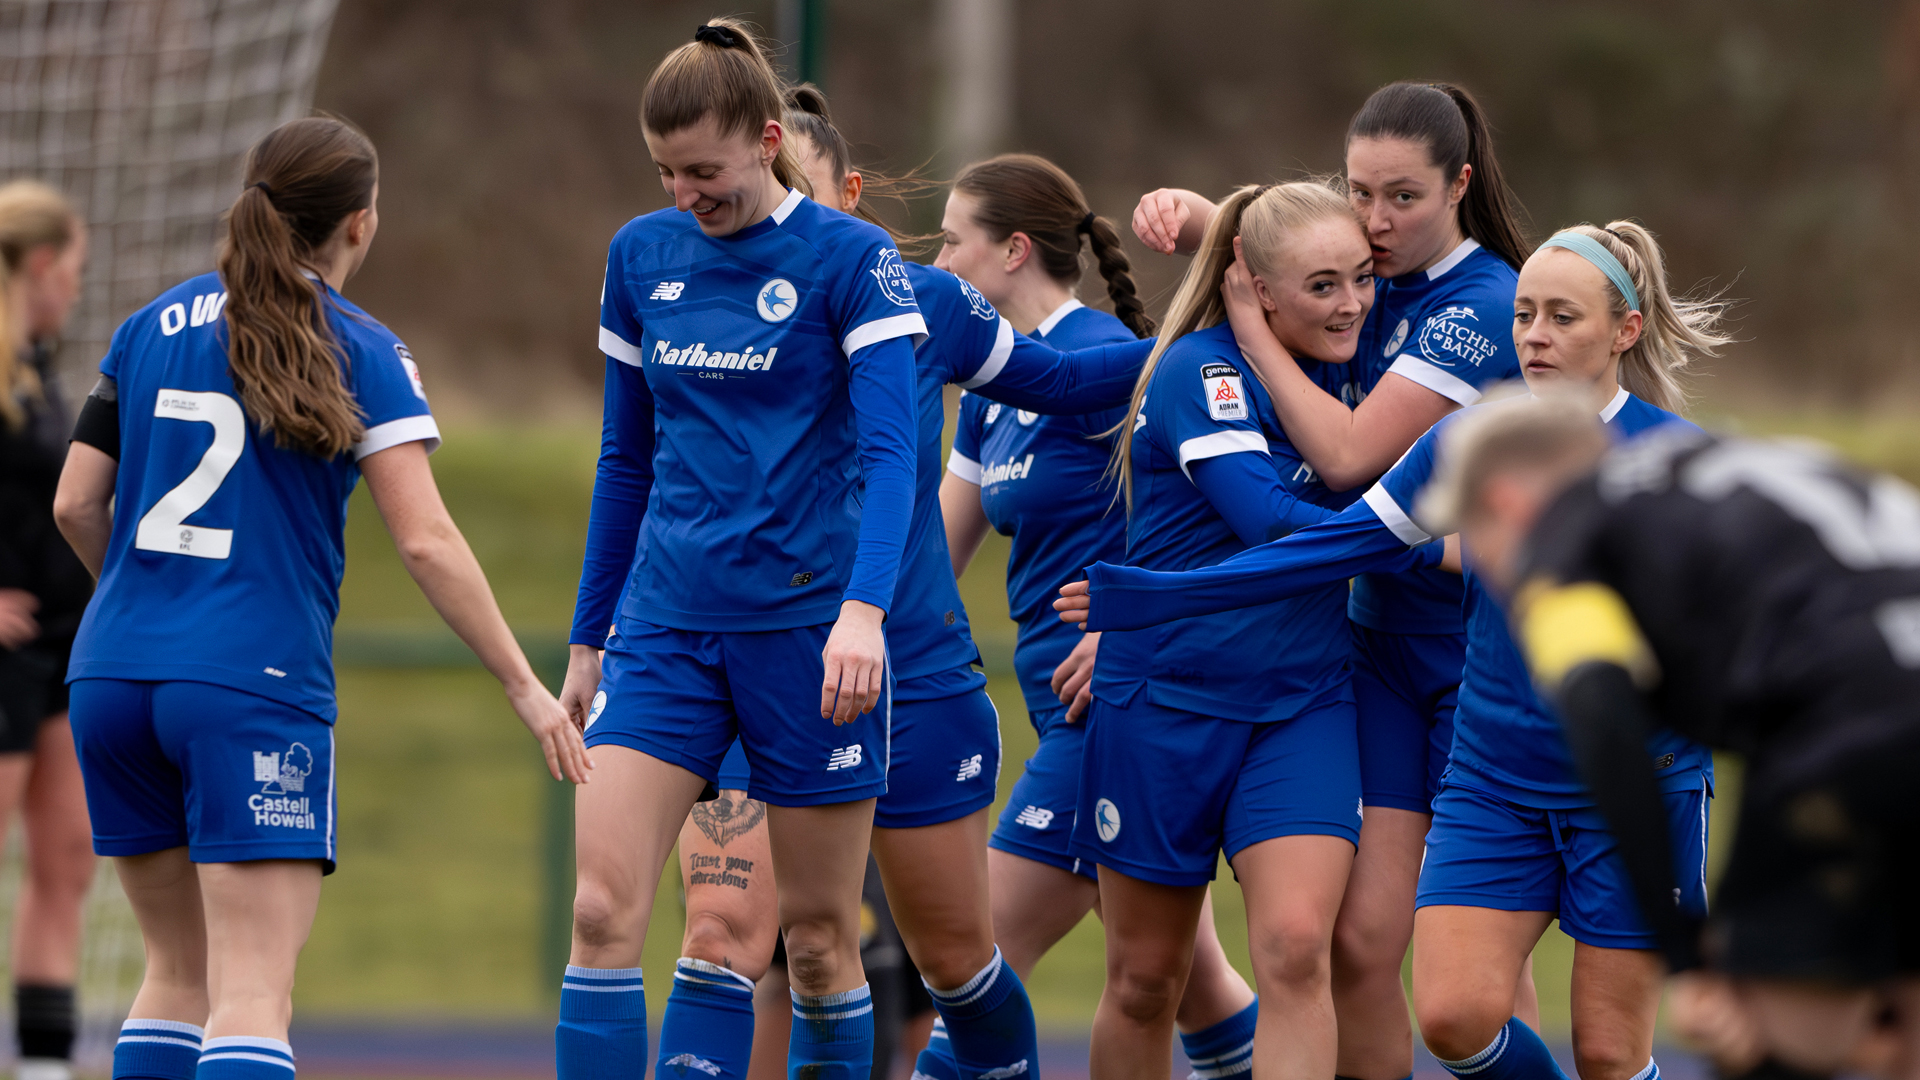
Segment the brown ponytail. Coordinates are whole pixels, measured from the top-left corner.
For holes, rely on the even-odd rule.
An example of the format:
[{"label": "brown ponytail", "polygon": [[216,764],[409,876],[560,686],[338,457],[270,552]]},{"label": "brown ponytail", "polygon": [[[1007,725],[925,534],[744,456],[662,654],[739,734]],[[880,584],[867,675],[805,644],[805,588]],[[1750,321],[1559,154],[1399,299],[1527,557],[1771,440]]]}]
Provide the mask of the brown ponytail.
[{"label": "brown ponytail", "polygon": [[1027,154],[1006,154],[967,166],[954,181],[954,188],[975,200],[975,220],[995,241],[1003,241],[1016,232],[1027,234],[1048,275],[1071,286],[1081,277],[1080,235],[1087,235],[1117,317],[1140,338],[1153,335],[1156,326],[1140,301],[1118,233],[1109,219],[1092,215],[1080,186],[1058,166],[1043,158]]},{"label": "brown ponytail", "polygon": [[[843,184],[854,168],[850,143],[832,121],[827,100],[823,92],[809,82],[788,88],[786,92],[785,126],[790,134],[804,137],[818,155],[824,155],[836,185]],[[874,199],[891,199],[904,203],[910,198],[945,187],[940,183],[923,178],[917,171],[901,176],[892,176],[863,168],[860,201],[848,212],[888,232],[902,252],[930,247],[938,237],[906,233],[887,224],[870,207]],[[801,156],[796,146],[796,161]]]},{"label": "brown ponytail", "polygon": [[1472,167],[1467,189],[1457,210],[1461,231],[1517,270],[1532,252],[1519,221],[1519,205],[1506,184],[1494,148],[1491,128],[1480,105],[1465,88],[1449,83],[1394,82],[1374,92],[1352,119],[1347,138],[1403,139],[1427,146],[1429,163],[1438,167],[1449,184],[1458,177],[1463,166]]},{"label": "brown ponytail", "polygon": [[[695,39],[672,50],[653,71],[643,92],[640,111],[643,128],[661,136],[690,127],[711,115],[721,135],[758,137],[766,121],[785,122],[785,85],[768,60],[765,51],[745,22],[718,16],[697,29]],[[811,188],[789,140],[783,140],[771,168],[775,178],[782,184],[811,196]]]},{"label": "brown ponytail", "polygon": [[42,390],[35,369],[19,362],[19,350],[29,343],[23,330],[12,325],[12,291],[30,253],[48,245],[63,253],[79,232],[79,220],[71,204],[56,190],[40,182],[24,180],[0,185],[0,425],[16,431],[25,423],[26,415],[22,399],[38,396]]},{"label": "brown ponytail", "polygon": [[366,136],[341,119],[318,116],[286,122],[248,150],[242,191],[226,214],[227,234],[220,246],[216,264],[229,296],[225,308],[230,372],[247,415],[279,445],[328,459],[348,451],[365,436],[364,417],[343,379],[348,361],[326,318],[324,285],[313,279],[313,260],[348,215],[371,206],[378,168],[376,151]]}]

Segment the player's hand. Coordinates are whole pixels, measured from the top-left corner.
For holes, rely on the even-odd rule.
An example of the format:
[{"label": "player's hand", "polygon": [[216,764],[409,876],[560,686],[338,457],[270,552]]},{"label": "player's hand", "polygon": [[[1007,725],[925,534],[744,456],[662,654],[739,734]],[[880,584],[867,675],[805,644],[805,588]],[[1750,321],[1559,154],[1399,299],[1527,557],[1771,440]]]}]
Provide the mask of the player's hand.
[{"label": "player's hand", "polygon": [[836,726],[851,723],[860,715],[872,711],[884,692],[886,653],[882,629],[885,613],[876,606],[857,600],[843,601],[839,618],[834,625],[823,653],[825,674],[822,686],[821,718],[831,718]]},{"label": "player's hand", "polygon": [[1765,1043],[1753,1019],[1725,976],[1701,971],[1677,974],[1668,983],[1668,1004],[1675,1032],[1684,1043],[1704,1052],[1715,1060],[1725,1075],[1741,1075],[1755,1067],[1766,1054]]},{"label": "player's hand", "polygon": [[[506,687],[507,697],[518,716],[540,743],[551,775],[556,779],[582,784],[588,782],[588,772],[594,767],[583,744],[580,726],[573,721],[568,712],[537,680],[530,678],[523,683]],[[568,682],[572,683],[571,670]]]},{"label": "player's hand", "polygon": [[1085,633],[1054,673],[1051,680],[1051,689],[1068,708],[1065,720],[1073,724],[1084,716],[1091,703],[1090,683],[1094,670],[1100,632]]},{"label": "player's hand", "polygon": [[1063,585],[1060,589],[1061,599],[1054,601],[1053,605],[1061,621],[1074,624],[1084,631],[1090,608],[1090,581],[1082,580]]},{"label": "player's hand", "polygon": [[1161,188],[1143,195],[1132,217],[1132,226],[1137,237],[1151,249],[1164,254],[1176,254],[1181,230],[1191,217],[1191,213],[1185,203],[1173,189]]},{"label": "player's hand", "polygon": [[601,651],[590,646],[574,644],[569,646],[569,660],[568,669],[558,701],[578,731],[584,732],[591,713],[592,703],[601,681]]},{"label": "player's hand", "polygon": [[0,648],[12,651],[31,643],[41,635],[41,629],[34,615],[40,606],[38,598],[25,590],[14,588],[0,589]]}]

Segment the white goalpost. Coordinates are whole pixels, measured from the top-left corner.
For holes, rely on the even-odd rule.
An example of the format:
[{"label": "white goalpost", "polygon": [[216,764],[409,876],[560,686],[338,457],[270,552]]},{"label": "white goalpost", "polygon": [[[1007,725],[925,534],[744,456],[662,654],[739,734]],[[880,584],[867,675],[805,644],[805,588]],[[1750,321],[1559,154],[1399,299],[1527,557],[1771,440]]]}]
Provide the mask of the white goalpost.
[{"label": "white goalpost", "polygon": [[[0,181],[36,177],[72,197],[89,224],[91,247],[82,296],[57,359],[71,401],[84,393],[118,323],[173,283],[212,268],[219,216],[238,191],[243,151],[276,124],[307,114],[337,0],[0,0]],[[105,1074],[114,1036],[137,987],[143,959],[139,934],[110,866],[102,864],[86,907],[79,993],[83,1019],[75,1063],[83,1073]],[[19,879],[21,845],[15,836],[0,867],[0,914],[9,926]]]}]

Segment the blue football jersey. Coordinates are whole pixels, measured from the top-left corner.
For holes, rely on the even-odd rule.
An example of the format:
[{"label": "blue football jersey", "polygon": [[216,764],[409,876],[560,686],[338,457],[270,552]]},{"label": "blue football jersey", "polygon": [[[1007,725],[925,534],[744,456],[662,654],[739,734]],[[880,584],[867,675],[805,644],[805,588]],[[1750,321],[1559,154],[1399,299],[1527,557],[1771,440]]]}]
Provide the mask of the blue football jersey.
[{"label": "blue football jersey", "polygon": [[[1517,271],[1470,238],[1430,269],[1376,282],[1375,304],[1364,324],[1354,364],[1365,372],[1355,404],[1389,372],[1402,376],[1464,406],[1475,404],[1489,384],[1521,377],[1511,334]],[[1355,579],[1348,612],[1355,623],[1380,631],[1415,634],[1461,633],[1463,584],[1459,575],[1433,569],[1391,574],[1362,574]]]},{"label": "blue football jersey", "polygon": [[115,515],[99,586],[86,611],[73,650],[69,678],[208,682],[267,697],[332,721],[336,715],[331,640],[343,567],[347,500],[359,476],[358,459],[409,441],[440,442],[415,365],[404,344],[379,323],[328,287],[327,320],[345,355],[345,384],[364,415],[366,435],[350,454],[325,460],[297,450],[279,448],[245,415],[227,364],[224,285],[210,272],[168,290],[117,328],[100,370],[117,381],[121,452],[115,483]]},{"label": "blue football jersey", "polygon": [[632,220],[612,240],[602,301],[600,347],[609,356],[604,437],[572,643],[599,645],[606,637],[624,575],[623,616],[680,630],[771,631],[833,622],[846,598],[890,609],[913,502],[914,396],[912,346],[927,333],[904,262],[883,230],[792,193],[769,218],[725,237],[708,237],[689,214],[670,207]]},{"label": "blue football jersey", "polygon": [[[1113,441],[1105,434],[1125,418],[1125,406],[1083,414],[1052,416],[1012,408],[971,393],[962,398],[948,471],[980,487],[985,516],[997,532],[1012,538],[1006,569],[1009,610],[1019,630],[1013,663],[1030,712],[1038,713],[1061,705],[1049,686],[1053,672],[1082,637],[1079,630],[1059,620],[1050,605],[1061,585],[1081,577],[1083,567],[1096,560],[1119,561],[1125,554],[1125,512],[1115,501],[1116,488],[1107,475]],[[1064,351],[1135,340],[1133,333],[1116,317],[1072,300],[1050,315],[1034,336]]]},{"label": "blue football jersey", "polygon": [[[1287,441],[1262,385],[1247,366],[1228,324],[1187,334],[1165,351],[1153,372],[1131,439],[1133,498],[1127,527],[1126,562],[1149,570],[1180,571],[1213,565],[1252,547],[1228,517],[1264,510],[1264,539],[1328,518],[1356,494],[1330,492]],[[1110,704],[1125,705],[1143,689],[1154,704],[1225,718],[1266,722],[1286,719],[1322,702],[1352,698],[1347,666],[1350,644],[1344,612],[1345,588],[1331,581],[1301,595],[1265,605],[1103,637],[1093,682],[1094,694]],[[1212,497],[1192,478],[1194,466],[1212,467],[1217,457],[1221,468],[1256,466],[1243,490]],[[1324,387],[1345,378],[1342,366],[1307,362],[1302,367]]]}]

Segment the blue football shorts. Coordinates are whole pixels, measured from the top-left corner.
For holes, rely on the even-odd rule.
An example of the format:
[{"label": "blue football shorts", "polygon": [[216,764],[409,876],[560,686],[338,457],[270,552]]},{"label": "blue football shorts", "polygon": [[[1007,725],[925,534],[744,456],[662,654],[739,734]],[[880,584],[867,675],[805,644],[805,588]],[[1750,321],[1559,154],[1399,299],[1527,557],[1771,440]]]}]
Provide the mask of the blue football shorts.
[{"label": "blue football shorts", "polygon": [[[1456,905],[1500,910],[1555,912],[1565,933],[1582,943],[1601,948],[1653,949],[1659,944],[1641,917],[1630,879],[1600,812],[1594,808],[1546,809],[1525,806],[1450,779],[1436,799],[1415,906]],[[1664,793],[1680,909],[1699,918],[1706,914],[1705,864],[1711,792],[1704,776],[1695,789]]]},{"label": "blue football shorts", "polygon": [[335,803],[333,726],[313,714],[274,700],[216,684],[185,681],[157,682],[88,678],[71,683],[71,725],[82,771],[96,854],[107,856],[141,855],[185,846],[194,863],[220,863],[280,859],[318,859],[328,874],[335,868]]},{"label": "blue football shorts", "polygon": [[586,746],[621,745],[715,781],[729,748],[738,737],[751,768],[750,797],[779,806],[825,805],[877,797],[885,792],[891,695],[886,691],[874,710],[840,726],[820,716],[820,689],[824,674],[822,654],[832,624],[771,631],[743,632],[687,631],[621,617],[606,644],[600,686],[590,711],[585,736]]},{"label": "blue football shorts", "polygon": [[1284,722],[1254,723],[1219,718],[1151,704],[1146,693],[1136,693],[1128,705],[1118,707],[1096,697],[1090,711],[1070,854],[1141,880],[1176,886],[1202,885],[1212,880],[1222,850],[1230,862],[1241,850],[1265,840],[1292,835],[1329,835],[1357,844],[1361,816],[1360,785],[1354,707],[1350,701],[1328,701]]},{"label": "blue football shorts", "polygon": [[1429,814],[1451,751],[1455,711],[1465,658],[1465,634],[1398,634],[1379,631],[1354,623],[1353,684],[1358,720],[1362,796],[1365,804]]},{"label": "blue football shorts", "polygon": [[989,847],[1097,880],[1097,866],[1074,856],[1069,849],[1078,802],[1082,758],[1087,730],[1086,716],[1076,723],[1065,722],[1066,705],[1057,705],[1044,715],[1034,715],[1034,725],[1040,733],[1039,745],[1013,787],[1008,804],[1003,809],[989,843]]}]

